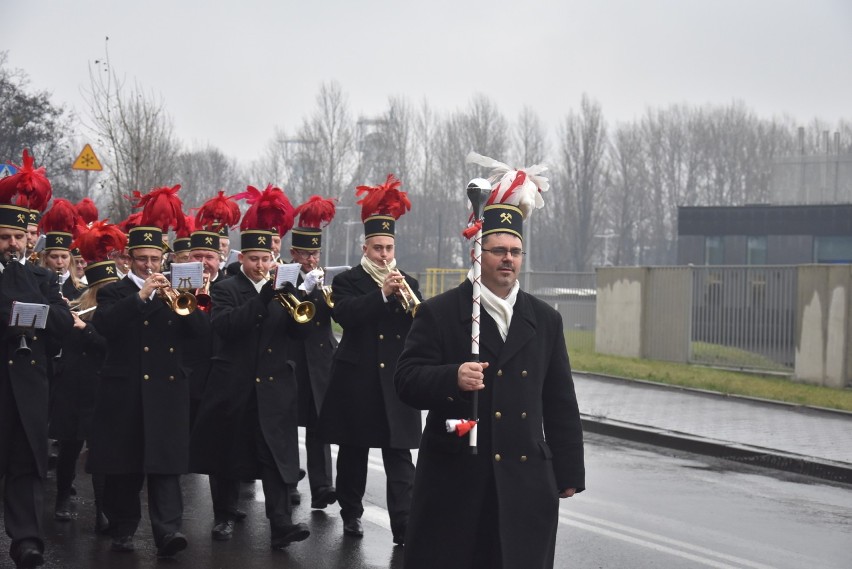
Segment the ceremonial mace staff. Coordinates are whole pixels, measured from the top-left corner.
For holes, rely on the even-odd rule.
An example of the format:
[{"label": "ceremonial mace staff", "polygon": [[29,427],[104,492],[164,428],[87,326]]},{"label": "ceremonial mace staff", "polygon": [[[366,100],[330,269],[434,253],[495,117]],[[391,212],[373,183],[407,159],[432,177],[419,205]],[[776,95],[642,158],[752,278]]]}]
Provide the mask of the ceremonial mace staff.
[{"label": "ceremonial mace staff", "polygon": [[[470,181],[467,187],[467,195],[472,205],[473,211],[473,223],[479,226],[474,238],[472,266],[473,277],[471,339],[471,361],[479,362],[480,311],[481,279],[481,259],[482,251],[481,247],[482,233],[482,209],[491,192],[491,184],[486,180],[479,177]],[[478,454],[477,439],[478,406],[479,402],[478,391],[473,391],[471,403],[471,419],[474,423],[469,433],[469,446],[472,454]]]}]

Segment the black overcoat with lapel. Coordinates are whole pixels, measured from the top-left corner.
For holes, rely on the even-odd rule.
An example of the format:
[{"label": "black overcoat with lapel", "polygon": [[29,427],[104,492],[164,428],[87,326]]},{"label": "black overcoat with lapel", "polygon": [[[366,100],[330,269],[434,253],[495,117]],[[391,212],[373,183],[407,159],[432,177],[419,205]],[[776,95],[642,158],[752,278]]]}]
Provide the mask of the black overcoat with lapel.
[{"label": "black overcoat with lapel", "polygon": [[306,325],[298,325],[271,295],[270,284],[259,294],[251,281],[241,271],[211,288],[213,305],[211,323],[220,347],[212,358],[211,369],[193,430],[191,449],[191,467],[194,472],[218,475],[234,479],[255,479],[261,477],[255,451],[255,438],[258,424],[284,481],[290,484],[298,483],[299,459],[297,413],[297,387],[293,363],[289,356],[290,337],[306,333]]},{"label": "black overcoat with lapel", "polygon": [[90,436],[88,467],[90,471],[111,474],[141,473],[158,474],[182,474],[188,472],[189,420],[189,369],[183,363],[184,344],[187,339],[203,333],[204,319],[197,311],[187,316],[178,316],[158,296],[144,302],[138,295],[139,288],[129,276],[98,290],[94,326],[107,340],[107,355],[103,366]]},{"label": "black overcoat with lapel", "polygon": [[[0,368],[0,382],[9,382],[11,390],[0,389],[0,394],[10,393],[14,399],[29,445],[33,452],[39,473],[43,478],[47,473],[49,400],[48,372],[49,358],[53,356],[48,345],[57,345],[61,337],[70,332],[73,322],[68,306],[61,296],[59,282],[55,273],[29,263],[22,264],[9,261],[0,277],[0,348],[4,363]],[[20,332],[8,326],[12,309],[12,301],[46,304],[50,306],[45,329],[27,332],[27,343],[31,351],[27,354],[17,352],[20,342]],[[8,455],[6,451],[10,442],[4,432],[0,432],[0,472],[4,472],[6,467],[3,462]],[[2,409],[6,402],[0,402]]]},{"label": "black overcoat with lapel", "polygon": [[62,285],[61,289],[63,296],[70,301],[78,299],[82,294],[86,287],[77,288],[72,280],[70,276],[69,276]]},{"label": "black overcoat with lapel", "polygon": [[[331,324],[333,311],[327,304],[321,291],[316,287],[310,294],[305,295],[301,298],[315,304],[315,314],[311,322],[307,324],[308,332],[304,340],[292,342],[291,354],[295,365],[299,394],[299,426],[308,426],[309,408],[312,404],[318,417],[331,379],[331,369],[335,350],[338,342],[334,335]],[[301,284],[301,276],[297,284]]]},{"label": "black overcoat with lapel", "polygon": [[[421,430],[421,413],[402,403],[396,393],[393,383],[393,375],[398,357],[402,350],[412,319],[394,298],[385,303],[379,285],[358,265],[334,278],[334,318],[345,330],[335,355],[331,381],[321,412],[318,429],[320,437],[328,442],[375,448],[418,448]],[[406,275],[407,282],[419,296],[418,281]]]},{"label": "black overcoat with lapel", "polygon": [[470,395],[457,389],[457,367],[470,360],[472,285],[467,280],[458,287],[426,302],[419,310],[398,364],[395,380],[401,399],[414,407],[429,410],[418,457],[414,493],[406,543],[406,569],[470,566],[483,501],[496,500],[503,567],[552,568],[558,517],[558,491],[570,488],[581,490],[585,487],[582,430],[560,314],[524,291],[518,293],[508,334],[504,344],[493,318],[481,311],[480,361],[490,363],[485,372],[485,389],[480,391],[479,455],[472,455],[468,448],[469,438],[446,432],[446,420],[470,417]]},{"label": "black overcoat with lapel", "polygon": [[100,376],[100,372],[106,353],[106,339],[98,332],[90,320],[83,329],[73,329],[63,337],[61,356],[53,360],[54,376],[51,405],[49,434],[51,438],[59,440],[87,440],[90,430]]}]

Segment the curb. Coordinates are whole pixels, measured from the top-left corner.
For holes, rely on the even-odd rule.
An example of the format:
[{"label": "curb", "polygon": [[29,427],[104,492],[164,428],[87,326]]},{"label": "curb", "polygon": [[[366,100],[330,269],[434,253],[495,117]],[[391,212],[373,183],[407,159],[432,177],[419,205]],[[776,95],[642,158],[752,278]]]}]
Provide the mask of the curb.
[{"label": "curb", "polygon": [[834,482],[852,485],[852,464],[832,462],[774,450],[705,438],[678,432],[663,430],[648,426],[624,422],[581,414],[581,422],[585,431],[647,444],[705,455],[748,464],[810,476]]}]

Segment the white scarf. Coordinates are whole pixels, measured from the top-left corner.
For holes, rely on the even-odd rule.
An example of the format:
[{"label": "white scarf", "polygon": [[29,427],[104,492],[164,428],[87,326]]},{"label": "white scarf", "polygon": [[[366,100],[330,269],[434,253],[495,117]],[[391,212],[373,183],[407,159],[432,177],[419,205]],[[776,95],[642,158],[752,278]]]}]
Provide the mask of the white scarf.
[{"label": "white scarf", "polygon": [[384,280],[388,273],[396,268],[396,260],[394,259],[387,264],[387,267],[378,265],[370,260],[365,254],[362,258],[360,263],[362,267],[380,287],[384,284]]},{"label": "white scarf", "polygon": [[[481,305],[495,321],[502,339],[505,341],[507,337],[513,314],[513,309],[517,296],[520,287],[517,279],[513,285],[512,289],[506,298],[502,298],[493,293],[487,286],[483,285],[480,288],[480,299]],[[473,270],[472,267],[468,274],[468,280],[473,281]]]}]

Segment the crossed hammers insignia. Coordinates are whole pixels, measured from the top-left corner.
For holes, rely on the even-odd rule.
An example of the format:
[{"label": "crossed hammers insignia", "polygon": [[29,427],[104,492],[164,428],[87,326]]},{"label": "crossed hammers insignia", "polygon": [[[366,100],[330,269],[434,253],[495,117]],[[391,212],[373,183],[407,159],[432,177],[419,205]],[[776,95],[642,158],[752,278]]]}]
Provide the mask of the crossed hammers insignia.
[{"label": "crossed hammers insignia", "polygon": [[110,274],[114,274],[114,268],[111,266],[107,266],[105,269],[106,273],[112,275]]},{"label": "crossed hammers insignia", "polygon": [[512,222],[512,214],[508,212],[504,212],[500,214],[501,223],[507,223],[511,224]]},{"label": "crossed hammers insignia", "polygon": [[152,241],[153,239],[153,234],[148,232],[147,232],[143,234],[143,240],[146,241]]},{"label": "crossed hammers insignia", "polygon": [[312,244],[314,245],[318,245],[318,241],[319,242],[317,237],[313,237],[312,240]]},{"label": "crossed hammers insignia", "polygon": [[205,243],[209,245],[212,245],[213,242],[212,237],[208,237],[210,236],[206,237],[205,238]]},{"label": "crossed hammers insignia", "polygon": [[386,230],[389,230],[390,228],[390,223],[386,221],[382,223],[382,228]]},{"label": "crossed hammers insignia", "polygon": [[266,237],[264,236],[259,236],[258,239],[258,243],[261,244],[266,244]]},{"label": "crossed hammers insignia", "polygon": [[19,223],[23,223],[25,219],[24,214],[18,214],[17,216],[17,220]]}]

